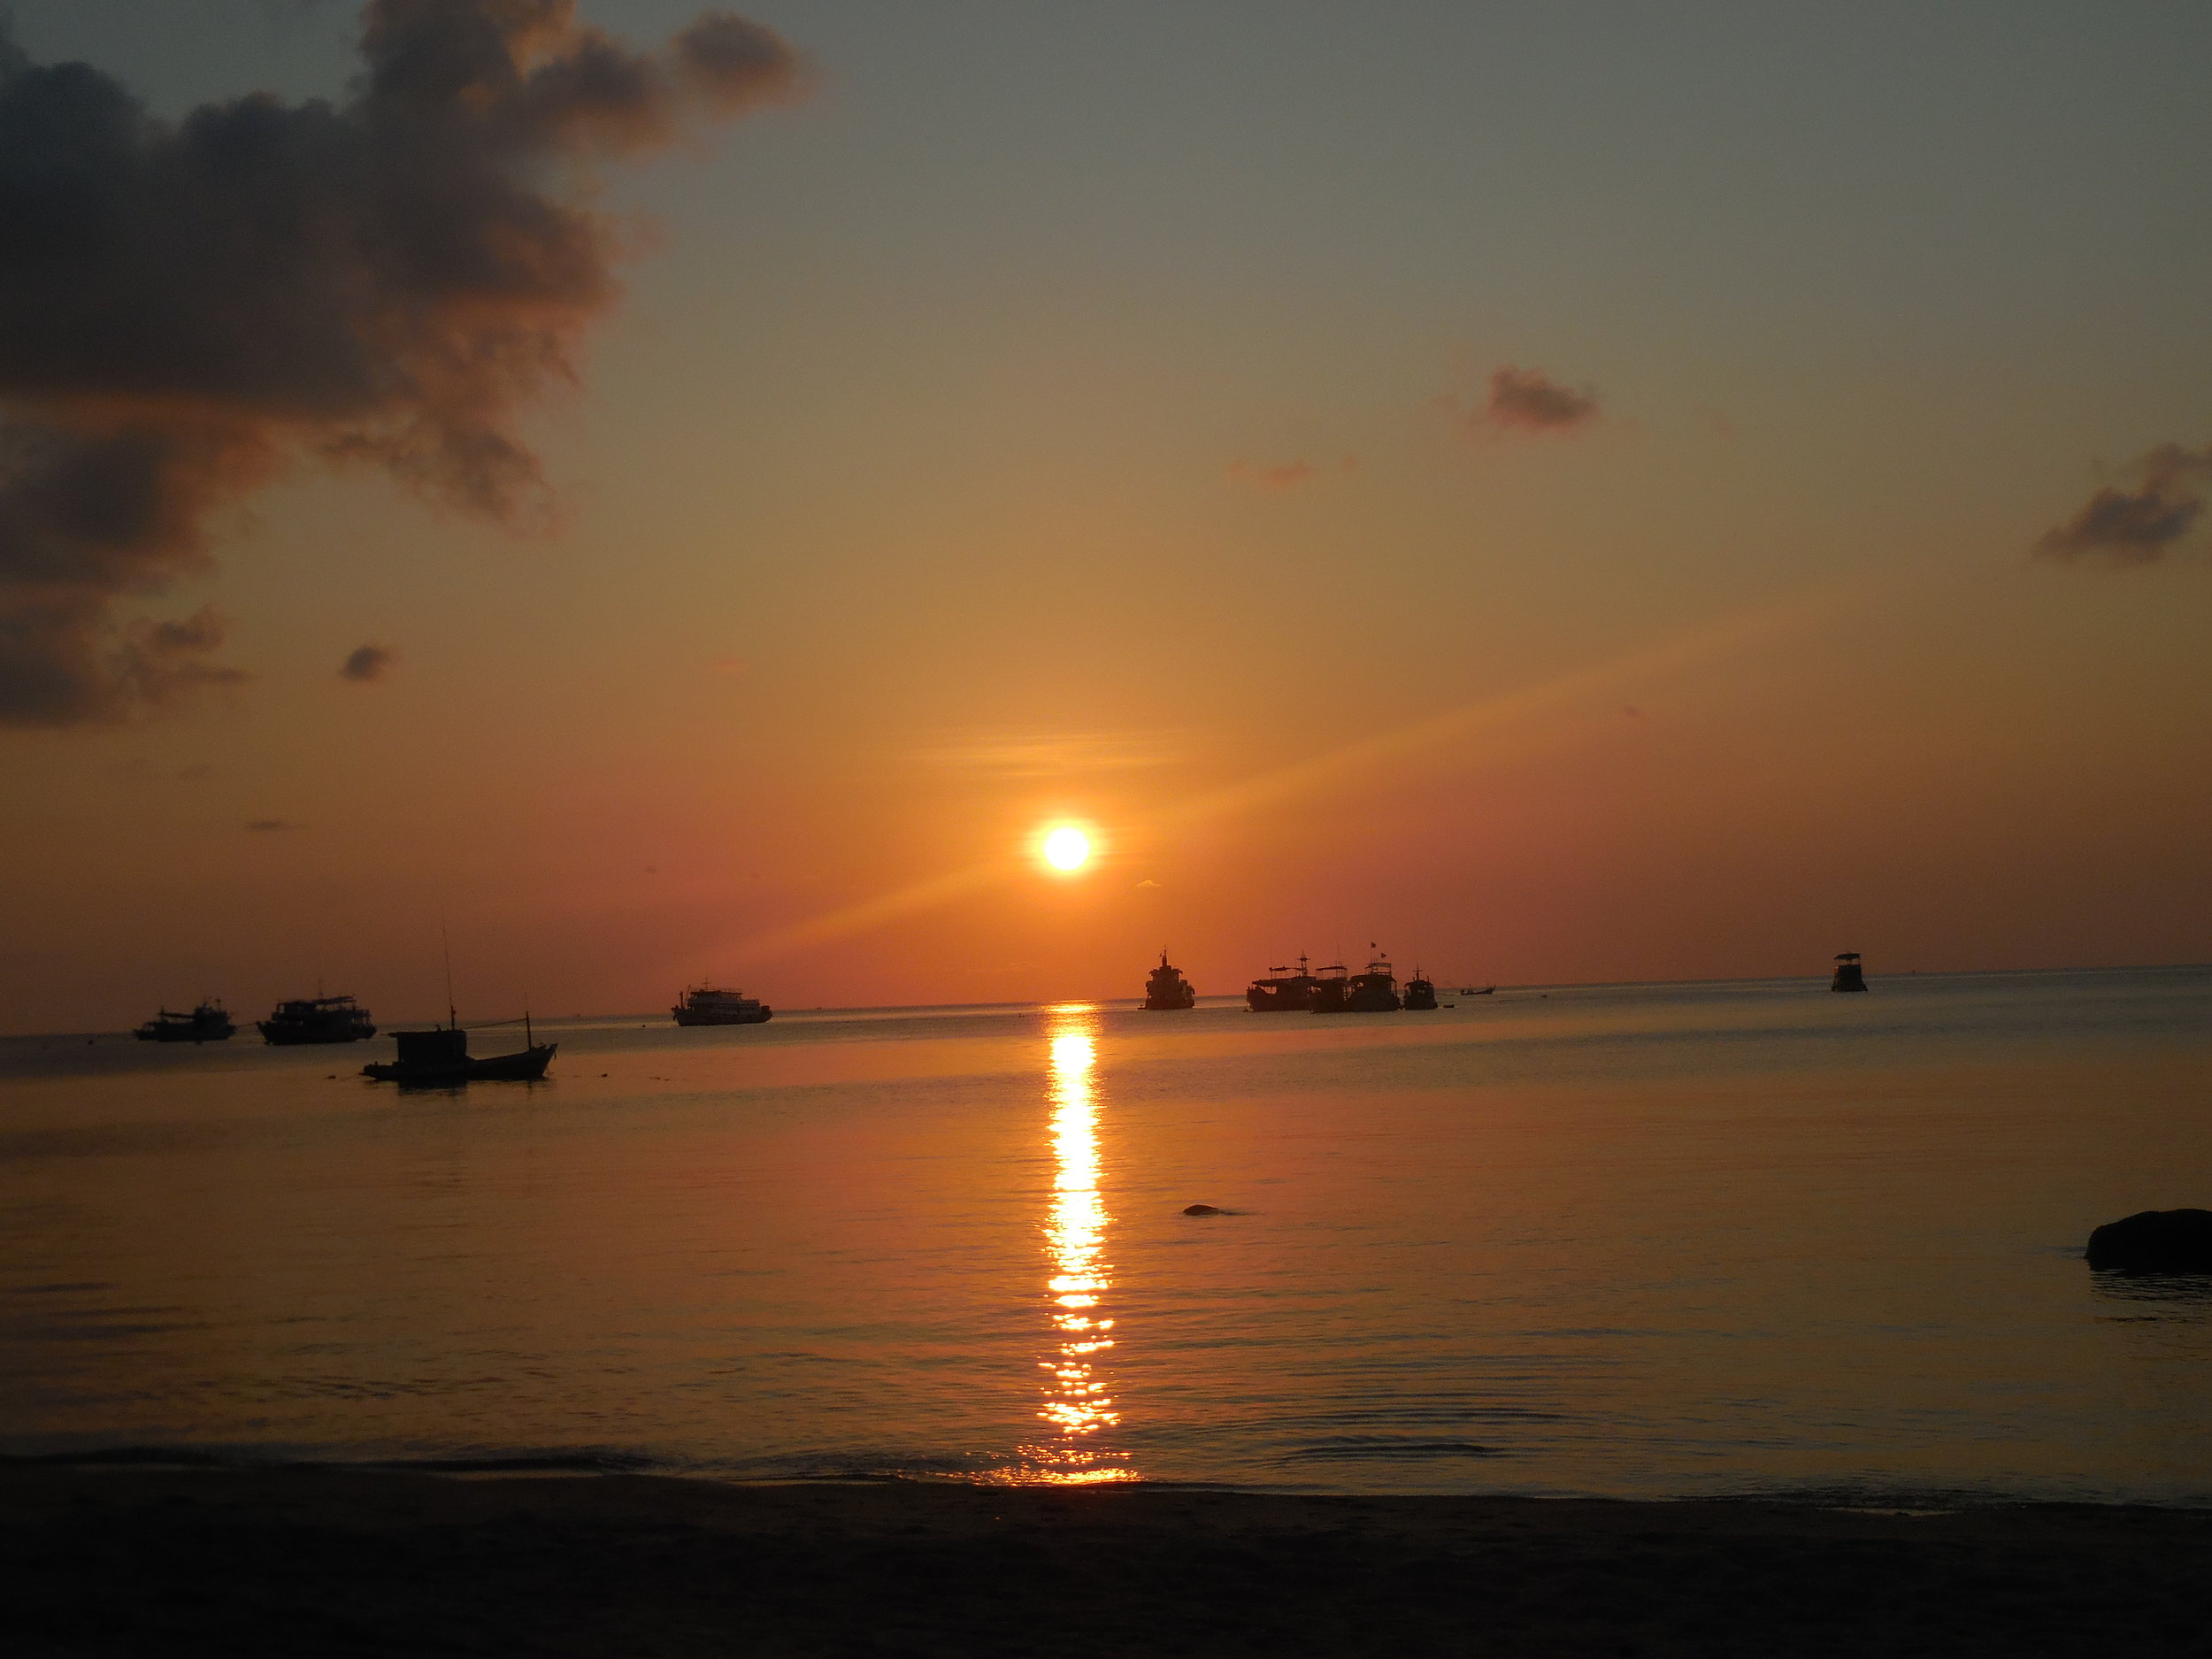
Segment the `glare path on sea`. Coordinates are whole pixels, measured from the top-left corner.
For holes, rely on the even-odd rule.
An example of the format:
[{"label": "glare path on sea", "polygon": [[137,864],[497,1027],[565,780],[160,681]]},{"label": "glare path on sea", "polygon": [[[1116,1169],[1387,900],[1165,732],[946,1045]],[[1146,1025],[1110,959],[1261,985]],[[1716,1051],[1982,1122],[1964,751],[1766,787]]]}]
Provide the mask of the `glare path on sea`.
[{"label": "glare path on sea", "polygon": [[1135,1478],[1126,1453],[1103,1443],[1105,1433],[1121,1423],[1105,1374],[1106,1356],[1113,1349],[1115,1320],[1105,1312],[1112,1268],[1104,1253],[1110,1216],[1102,1195],[1096,1077],[1098,1010],[1087,1004],[1069,1004],[1048,1010],[1048,1094],[1055,1176],[1053,1199],[1042,1230],[1048,1270],[1046,1288],[1055,1348],[1037,1363],[1046,1378],[1038,1417],[1048,1431],[1042,1441],[1023,1447],[1018,1479],[1048,1484],[1093,1484]]}]

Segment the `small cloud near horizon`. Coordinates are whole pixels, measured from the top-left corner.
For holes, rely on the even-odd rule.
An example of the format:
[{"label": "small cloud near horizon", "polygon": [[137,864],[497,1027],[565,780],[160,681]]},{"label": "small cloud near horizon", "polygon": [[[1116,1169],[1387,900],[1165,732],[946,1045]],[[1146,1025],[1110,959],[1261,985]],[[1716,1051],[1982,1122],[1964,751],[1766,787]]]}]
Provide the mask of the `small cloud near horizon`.
[{"label": "small cloud near horizon", "polygon": [[385,679],[397,661],[398,653],[396,649],[374,643],[365,643],[349,654],[338,671],[342,678],[359,683],[373,683]]},{"label": "small cloud near horizon", "polygon": [[265,833],[285,832],[301,829],[303,826],[276,818],[265,818],[249,821],[242,827],[249,833]]},{"label": "small cloud near horizon", "polygon": [[2035,543],[2032,555],[2066,563],[2093,558],[2119,568],[2158,563],[2193,529],[2204,509],[2204,482],[2212,477],[2212,448],[2194,451],[2170,442],[2154,449],[2135,465],[2139,483],[2133,490],[2108,486],[2096,490],[2070,519],[2047,532]]},{"label": "small cloud near horizon", "polygon": [[1505,365],[1493,373],[1483,408],[1467,419],[1472,429],[1546,434],[1569,434],[1601,419],[1601,411],[1595,388],[1573,388],[1555,383],[1543,371]]}]

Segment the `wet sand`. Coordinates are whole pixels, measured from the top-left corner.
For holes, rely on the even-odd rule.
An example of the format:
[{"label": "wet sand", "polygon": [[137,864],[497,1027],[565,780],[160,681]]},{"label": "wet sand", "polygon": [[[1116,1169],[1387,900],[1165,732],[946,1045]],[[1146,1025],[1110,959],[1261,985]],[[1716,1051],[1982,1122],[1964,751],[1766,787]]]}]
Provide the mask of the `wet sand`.
[{"label": "wet sand", "polygon": [[641,1476],[521,1479],[305,1469],[254,1471],[13,1465],[0,1469],[0,1549],[10,1564],[9,1650],[19,1659],[114,1655],[2201,1655],[2212,1650],[2212,1512],[2036,1505],[1936,1515],[1870,1514],[1764,1503],[1639,1503],[1515,1499],[1296,1497],[1150,1486],[1071,1491],[899,1484],[750,1486]]}]

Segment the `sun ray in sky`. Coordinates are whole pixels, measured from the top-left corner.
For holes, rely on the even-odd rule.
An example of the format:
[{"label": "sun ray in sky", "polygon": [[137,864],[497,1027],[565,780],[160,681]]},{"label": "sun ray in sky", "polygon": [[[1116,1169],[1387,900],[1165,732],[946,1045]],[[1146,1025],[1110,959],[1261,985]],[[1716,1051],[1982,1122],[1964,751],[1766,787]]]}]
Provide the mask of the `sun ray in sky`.
[{"label": "sun ray in sky", "polygon": [[[1565,734],[1552,719],[1595,696],[1680,675],[1801,629],[1896,588],[1895,580],[1863,578],[1824,586],[1770,603],[1738,611],[1649,644],[1209,790],[1144,818],[1147,827],[1169,828],[1277,807],[1409,758],[1455,744],[1481,744],[1466,757],[1468,767],[1493,764]],[[1010,854],[928,879],[730,945],[731,960],[760,961],[865,932],[935,909],[996,885],[1026,878],[1035,867],[1025,856]]]}]

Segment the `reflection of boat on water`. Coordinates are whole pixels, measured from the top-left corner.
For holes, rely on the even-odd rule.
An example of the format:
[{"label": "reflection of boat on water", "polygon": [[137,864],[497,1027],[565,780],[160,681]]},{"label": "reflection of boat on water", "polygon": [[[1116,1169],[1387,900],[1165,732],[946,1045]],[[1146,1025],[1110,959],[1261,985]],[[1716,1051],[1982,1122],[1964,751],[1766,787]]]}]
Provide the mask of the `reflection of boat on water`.
[{"label": "reflection of boat on water", "polygon": [[235,1026],[219,1000],[203,1002],[188,1014],[161,1009],[155,1018],[134,1029],[137,1040],[161,1042],[199,1042],[227,1041],[235,1032]]},{"label": "reflection of boat on water", "polygon": [[772,1009],[758,1000],[746,997],[741,991],[705,987],[686,989],[680,1001],[670,1011],[680,1026],[763,1024],[772,1017]]},{"label": "reflection of boat on water", "polygon": [[1313,1010],[1316,1013],[1395,1011],[1402,1006],[1391,963],[1378,956],[1371,960],[1363,972],[1348,977],[1343,964],[1333,964],[1323,970],[1317,989]]},{"label": "reflection of boat on water", "polygon": [[536,1045],[526,1015],[526,1049],[516,1053],[477,1058],[468,1053],[468,1033],[456,1024],[429,1030],[392,1033],[398,1049],[396,1063],[372,1063],[363,1068],[363,1075],[377,1080],[419,1086],[449,1086],[477,1081],[541,1079],[558,1045]]},{"label": "reflection of boat on water", "polygon": [[1436,989],[1432,982],[1426,978],[1420,968],[1417,966],[1416,974],[1405,986],[1402,1007],[1409,1011],[1425,1011],[1436,1010],[1438,1006]]},{"label": "reflection of boat on water", "polygon": [[1148,979],[1143,1010],[1156,1011],[1180,1010],[1194,1008],[1195,1002],[1195,990],[1178,970],[1169,964],[1166,952],[1162,950],[1159,966],[1151,972]]},{"label": "reflection of boat on water", "polygon": [[1306,1011],[1312,1009],[1318,979],[1308,971],[1308,956],[1302,952],[1297,960],[1295,973],[1286,964],[1270,968],[1270,978],[1254,979],[1247,992],[1248,1005],[1252,1011]]},{"label": "reflection of boat on water", "polygon": [[1859,952],[1843,952],[1834,957],[1836,964],[1830,989],[1833,992],[1865,992],[1868,988],[1863,979]]},{"label": "reflection of boat on water", "polygon": [[281,1046],[348,1042],[373,1038],[377,1033],[367,1010],[362,1009],[351,995],[319,996],[308,999],[295,999],[280,1003],[268,1019],[257,1023],[266,1043]]}]

